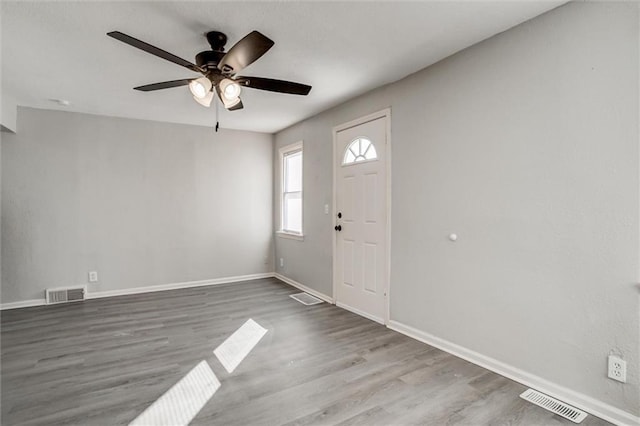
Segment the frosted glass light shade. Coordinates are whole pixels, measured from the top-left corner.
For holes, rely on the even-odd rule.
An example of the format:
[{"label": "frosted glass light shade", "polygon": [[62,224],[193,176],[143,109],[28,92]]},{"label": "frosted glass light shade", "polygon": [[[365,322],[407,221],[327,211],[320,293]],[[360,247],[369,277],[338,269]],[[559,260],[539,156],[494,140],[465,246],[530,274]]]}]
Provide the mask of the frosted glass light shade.
[{"label": "frosted glass light shade", "polygon": [[214,93],[210,91],[203,98],[199,98],[195,96],[194,95],[194,100],[200,104],[201,105],[206,107],[210,107],[212,101],[214,96]]},{"label": "frosted glass light shade", "polygon": [[219,83],[221,92],[223,98],[231,104],[234,104],[237,99],[238,99],[241,92],[241,86],[236,82],[230,79],[224,79]]},{"label": "frosted glass light shade", "polygon": [[192,80],[189,84],[189,88],[194,97],[201,99],[205,98],[210,92],[212,87],[212,83],[207,77],[202,77],[195,80]]}]

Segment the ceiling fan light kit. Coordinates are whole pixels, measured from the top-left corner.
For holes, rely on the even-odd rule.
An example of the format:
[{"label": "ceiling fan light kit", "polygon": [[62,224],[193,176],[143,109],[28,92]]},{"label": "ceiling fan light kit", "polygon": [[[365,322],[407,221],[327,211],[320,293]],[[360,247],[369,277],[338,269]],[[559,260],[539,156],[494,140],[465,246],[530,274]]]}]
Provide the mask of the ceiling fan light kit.
[{"label": "ceiling fan light kit", "polygon": [[194,72],[201,73],[202,77],[191,78],[155,83],[137,87],[133,89],[146,92],[188,85],[193,97],[198,103],[206,107],[210,106],[214,96],[214,90],[226,110],[233,111],[242,109],[243,105],[240,96],[242,86],[255,89],[283,93],[299,95],[306,95],[311,91],[311,86],[294,82],[258,77],[239,76],[236,74],[254,62],[267,52],[275,43],[258,31],[253,31],[240,40],[225,53],[224,49],[227,39],[225,34],[214,30],[205,35],[212,49],[198,53],[195,58],[196,64],[192,63],[154,46],[118,31],[113,31],[106,34],[109,36],[151,54],[184,67]]}]

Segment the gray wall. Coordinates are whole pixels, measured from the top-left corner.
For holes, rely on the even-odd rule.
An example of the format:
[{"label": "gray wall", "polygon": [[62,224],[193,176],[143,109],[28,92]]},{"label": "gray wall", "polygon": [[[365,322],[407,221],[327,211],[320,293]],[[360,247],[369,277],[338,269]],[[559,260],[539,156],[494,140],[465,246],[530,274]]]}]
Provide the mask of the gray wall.
[{"label": "gray wall", "polygon": [[[332,127],[389,106],[392,110],[391,319],[413,327],[639,416],[639,355],[640,188],[639,142],[639,7],[637,3],[571,3],[481,43],[405,79],[365,95],[278,133],[275,148],[303,139],[305,144],[304,242],[275,238],[276,258],[284,257],[285,267],[276,270],[320,292],[331,295],[332,217],[323,215],[322,205],[332,199]],[[628,361],[628,384],[621,384],[606,378],[606,357],[612,350]],[[459,237],[455,244],[446,239],[454,231]]]},{"label": "gray wall", "polygon": [[18,111],[18,134],[3,133],[2,141],[2,303],[41,298],[46,287],[87,284],[87,271],[98,270],[100,283],[89,285],[89,291],[103,291],[268,272],[273,271],[272,224],[272,161],[273,137],[267,134],[221,130],[217,135],[211,128],[23,108]]}]

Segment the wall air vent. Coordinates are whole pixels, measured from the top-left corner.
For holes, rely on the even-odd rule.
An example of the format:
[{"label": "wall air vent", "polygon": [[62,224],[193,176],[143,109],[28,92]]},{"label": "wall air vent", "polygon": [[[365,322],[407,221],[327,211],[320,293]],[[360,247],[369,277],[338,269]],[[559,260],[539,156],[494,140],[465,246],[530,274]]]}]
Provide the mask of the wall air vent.
[{"label": "wall air vent", "polygon": [[520,395],[520,397],[547,410],[552,412],[576,423],[580,423],[587,417],[587,413],[586,413],[563,402],[555,399],[532,389],[528,389]]},{"label": "wall air vent", "polygon": [[86,291],[85,287],[72,287],[68,288],[53,288],[45,290],[45,298],[47,304],[54,304],[78,301],[84,300]]}]

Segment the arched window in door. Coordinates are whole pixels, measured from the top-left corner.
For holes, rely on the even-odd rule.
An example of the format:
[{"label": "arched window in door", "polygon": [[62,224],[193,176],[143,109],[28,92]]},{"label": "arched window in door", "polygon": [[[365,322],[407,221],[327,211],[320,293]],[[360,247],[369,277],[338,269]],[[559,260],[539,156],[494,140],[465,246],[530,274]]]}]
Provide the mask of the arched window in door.
[{"label": "arched window in door", "polygon": [[368,138],[360,137],[353,140],[348,146],[345,152],[342,165],[348,165],[360,162],[376,160],[377,158],[377,152],[372,142]]}]

